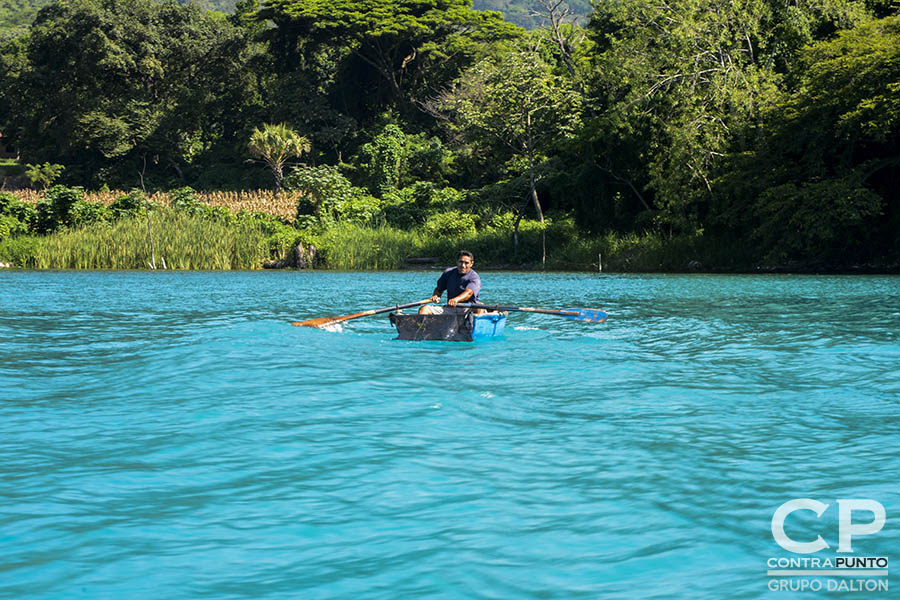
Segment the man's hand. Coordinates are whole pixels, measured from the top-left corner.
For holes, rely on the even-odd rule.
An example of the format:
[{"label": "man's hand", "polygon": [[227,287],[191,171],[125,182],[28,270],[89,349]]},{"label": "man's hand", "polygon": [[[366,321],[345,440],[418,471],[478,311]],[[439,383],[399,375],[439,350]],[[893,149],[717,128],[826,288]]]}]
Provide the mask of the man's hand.
[{"label": "man's hand", "polygon": [[434,295],[431,297],[431,301],[435,303],[439,303],[441,298],[441,296],[439,295]]}]

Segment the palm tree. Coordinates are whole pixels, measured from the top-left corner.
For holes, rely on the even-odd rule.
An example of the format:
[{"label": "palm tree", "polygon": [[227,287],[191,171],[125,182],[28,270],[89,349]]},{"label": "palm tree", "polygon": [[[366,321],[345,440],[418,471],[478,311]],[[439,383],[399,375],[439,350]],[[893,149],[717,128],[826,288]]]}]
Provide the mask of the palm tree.
[{"label": "palm tree", "polygon": [[265,124],[260,128],[255,128],[250,137],[249,150],[253,155],[261,158],[272,171],[275,181],[275,191],[280,193],[283,176],[283,168],[288,159],[300,156],[311,149],[310,141],[289,127],[284,123],[279,124]]}]

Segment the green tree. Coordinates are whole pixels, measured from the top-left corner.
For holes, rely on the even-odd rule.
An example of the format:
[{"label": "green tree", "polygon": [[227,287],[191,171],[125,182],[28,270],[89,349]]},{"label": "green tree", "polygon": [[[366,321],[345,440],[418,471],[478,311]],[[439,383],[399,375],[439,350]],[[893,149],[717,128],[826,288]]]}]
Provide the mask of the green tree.
[{"label": "green tree", "polygon": [[161,3],[145,0],[122,2],[107,0],[71,0],[48,5],[38,13],[27,40],[27,66],[19,72],[10,120],[18,124],[19,147],[25,160],[65,162],[69,178],[91,178],[118,164],[131,181],[141,156],[158,157],[154,165],[178,175],[214,146],[227,147],[237,141],[243,127],[241,114],[256,102],[256,76],[248,67],[255,51],[245,32],[212,13],[205,13],[192,4],[183,6],[171,0]]},{"label": "green tree", "polygon": [[[517,47],[498,57],[483,60],[464,73],[452,88],[442,97],[442,108],[448,112],[451,124],[472,140],[488,138],[503,145],[520,164],[519,170],[527,176],[529,199],[540,222],[544,224],[544,217],[537,191],[537,184],[541,163],[545,162],[553,144],[575,133],[580,121],[580,96],[567,78],[555,74],[550,66],[534,48]],[[546,237],[544,243],[542,260],[546,262]]]},{"label": "green tree", "polygon": [[865,23],[805,49],[796,68],[797,91],[766,113],[767,128],[756,149],[732,156],[718,184],[719,205],[716,212],[734,228],[746,223],[767,259],[775,263],[789,260],[850,262],[900,258],[900,245],[896,233],[900,225],[900,160],[897,153],[900,138],[900,15]]},{"label": "green tree", "polygon": [[308,152],[311,148],[309,140],[290,128],[285,123],[280,124],[264,124],[262,128],[255,129],[250,136],[249,149],[252,154],[260,158],[269,168],[273,174],[276,191],[281,192],[284,173],[283,168],[290,158],[299,158],[304,152]]},{"label": "green tree", "polygon": [[401,171],[406,161],[407,137],[401,129],[395,124],[389,124],[369,142],[363,145],[360,150],[360,170],[364,173],[370,192],[380,197],[398,187]]},{"label": "green tree", "polygon": [[20,77],[27,69],[28,63],[26,51],[26,35],[4,39],[0,35],[0,131],[3,135],[5,143],[16,142],[20,137],[21,125],[16,115],[15,107],[20,99]]},{"label": "green tree", "polygon": [[[351,55],[375,74],[395,105],[408,102],[411,91],[426,89],[439,90],[476,51],[478,41],[499,39],[516,35],[516,28],[504,22],[499,13],[471,11],[471,0],[270,0],[261,12],[262,17],[273,21],[277,27],[273,34],[276,45],[293,52],[298,46],[336,48]],[[357,71],[356,80],[363,81],[370,79]]]},{"label": "green tree", "polygon": [[307,221],[306,217],[313,217],[315,222],[326,224],[334,224],[351,204],[357,193],[348,179],[342,175],[337,167],[329,165],[323,165],[316,167],[302,167],[294,169],[285,180],[285,188],[302,192],[298,204],[298,222]]},{"label": "green tree", "polygon": [[766,126],[767,110],[781,100],[783,89],[792,83],[793,74],[789,69],[804,46],[869,18],[864,2],[853,0],[800,1],[787,3],[771,0],[723,3],[711,0],[622,0],[597,4],[589,26],[597,48],[594,87],[597,118],[591,124],[590,144],[596,157],[596,165],[608,181],[638,200],[632,204],[639,212],[651,207],[657,226],[667,232],[693,234],[704,230],[710,223],[708,217],[715,208],[714,181],[724,167],[724,158],[730,153],[752,150]]},{"label": "green tree", "polygon": [[66,168],[62,165],[46,162],[42,164],[26,164],[27,168],[25,173],[26,177],[30,180],[33,185],[40,185],[42,189],[47,189],[62,173]]},{"label": "green tree", "polygon": [[[598,7],[591,24],[600,52],[597,56],[597,91],[600,114],[594,125],[598,167],[640,199],[639,209],[653,207],[659,224],[688,234],[702,227],[702,211],[711,191],[710,182],[715,164],[732,143],[731,131],[739,130],[758,116],[759,109],[777,93],[777,75],[757,63],[758,45],[768,9],[764,0],[719,5],[709,0],[677,0],[673,3],[627,0]],[[642,167],[635,171],[633,160]]]}]

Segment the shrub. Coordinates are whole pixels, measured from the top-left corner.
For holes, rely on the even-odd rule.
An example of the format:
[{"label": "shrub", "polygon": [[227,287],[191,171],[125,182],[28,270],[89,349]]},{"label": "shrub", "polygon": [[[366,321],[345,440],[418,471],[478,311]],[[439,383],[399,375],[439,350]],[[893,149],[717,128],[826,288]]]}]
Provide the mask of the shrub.
[{"label": "shrub", "polygon": [[44,188],[48,187],[51,184],[59,177],[65,168],[63,165],[46,162],[42,164],[27,164],[26,177],[30,180],[33,185],[39,185]]},{"label": "shrub", "polygon": [[0,193],[0,215],[10,216],[25,225],[28,230],[32,229],[37,221],[37,209],[35,205],[27,202],[20,202],[13,194]]},{"label": "shrub", "polygon": [[109,207],[112,216],[115,221],[120,219],[139,216],[144,214],[144,208],[146,201],[144,194],[139,190],[132,190],[132,191],[117,198]]},{"label": "shrub", "polygon": [[400,172],[400,185],[404,185],[411,179],[418,179],[441,184],[446,183],[446,177],[452,169],[452,153],[445,149],[438,137],[428,137],[424,134],[406,135],[406,158],[405,162],[406,172]]},{"label": "shrub", "polygon": [[[34,225],[34,229],[39,233],[49,233],[71,225],[71,212],[73,205],[80,201],[84,201],[84,191],[80,188],[70,188],[58,185],[50,188],[41,200],[37,202],[31,221]],[[28,208],[23,211],[30,212]]]},{"label": "shrub", "polygon": [[347,203],[350,203],[357,194],[348,179],[342,175],[337,167],[330,165],[323,165],[318,167],[305,167],[295,168],[283,181],[284,188],[290,190],[296,190],[302,193],[298,201],[297,212],[298,217],[305,215],[315,216],[322,224],[329,224],[338,220]]},{"label": "shrub", "polygon": [[49,209],[45,218],[45,224],[48,228],[47,231],[52,231],[72,225],[70,213],[73,205],[78,202],[84,200],[84,192],[82,188],[78,187],[71,188],[59,185],[50,188],[46,193],[44,198],[49,204]]},{"label": "shrub", "polygon": [[368,193],[363,188],[353,188],[354,194],[340,207],[339,214],[340,221],[347,222],[365,224],[370,223],[379,212],[381,208],[381,201]]},{"label": "shrub", "polygon": [[221,206],[199,205],[198,215],[207,220],[227,225],[232,225],[236,223],[237,219],[235,215],[227,207]]},{"label": "shrub", "polygon": [[427,217],[427,211],[417,205],[408,192],[409,188],[385,194],[379,216],[389,226],[407,230],[423,224]]},{"label": "shrub", "polygon": [[28,232],[28,226],[20,221],[15,217],[11,215],[0,215],[0,240],[21,235]]},{"label": "shrub", "polygon": [[517,218],[517,215],[510,211],[509,211],[492,214],[484,220],[485,223],[488,228],[494,229],[505,232],[513,232]]},{"label": "shrub", "polygon": [[52,204],[48,201],[44,199],[37,202],[35,206],[36,213],[35,224],[35,232],[42,234],[51,233],[59,228],[59,223],[53,210]]},{"label": "shrub", "polygon": [[755,205],[761,221],[753,236],[762,242],[763,247],[769,249],[766,259],[772,263],[791,259],[816,260],[829,260],[853,253],[866,245],[870,226],[883,211],[883,198],[864,186],[858,175],[841,179],[831,179],[809,183],[785,184],[766,189],[758,198]]},{"label": "shrub", "polygon": [[81,227],[97,223],[109,222],[112,216],[109,208],[103,205],[82,200],[77,200],[70,208],[68,222],[69,227]]},{"label": "shrub", "polygon": [[0,214],[8,214],[7,211],[8,206],[18,202],[17,198],[13,195],[9,193],[4,192],[0,192]]},{"label": "shrub", "polygon": [[443,213],[437,213],[430,216],[426,221],[424,227],[425,231],[430,235],[438,237],[459,237],[476,235],[475,221],[472,215],[453,210]]},{"label": "shrub", "polygon": [[465,193],[450,187],[433,188],[428,201],[430,208],[434,210],[447,210],[459,207],[461,203],[465,200]]},{"label": "shrub", "polygon": [[203,203],[195,190],[190,187],[183,187],[170,192],[171,199],[169,205],[177,210],[185,212],[192,215],[201,212]]},{"label": "shrub", "polygon": [[364,176],[367,185],[371,193],[382,197],[397,187],[403,163],[406,157],[406,137],[402,130],[395,124],[388,124],[381,133],[375,136],[372,141],[363,145],[360,150],[360,171]]},{"label": "shrub", "polygon": [[384,195],[384,200],[380,214],[385,223],[390,226],[406,229],[422,225],[436,212],[458,209],[465,197],[464,193],[452,188],[438,188],[432,183],[419,181],[412,185],[399,190],[395,190]]}]

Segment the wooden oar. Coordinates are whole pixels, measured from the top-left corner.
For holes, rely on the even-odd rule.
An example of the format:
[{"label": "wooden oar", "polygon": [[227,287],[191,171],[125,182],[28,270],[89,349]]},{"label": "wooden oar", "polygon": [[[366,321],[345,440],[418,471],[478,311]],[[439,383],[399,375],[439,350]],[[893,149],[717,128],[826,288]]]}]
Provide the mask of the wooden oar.
[{"label": "wooden oar", "polygon": [[491,311],[512,311],[527,312],[545,314],[560,316],[576,320],[591,322],[603,322],[608,319],[608,314],[604,310],[585,308],[561,309],[554,309],[523,307],[502,306],[478,304],[474,303],[459,303],[455,306],[467,308],[479,308]]},{"label": "wooden oar", "polygon": [[341,316],[323,317],[303,321],[291,322],[295,326],[302,326],[318,328],[324,328],[350,320],[366,316],[407,308],[423,305],[433,301],[429,299],[381,308],[368,310],[353,314]]}]

